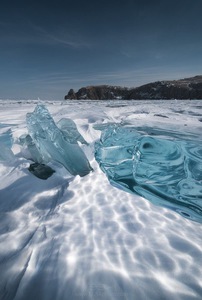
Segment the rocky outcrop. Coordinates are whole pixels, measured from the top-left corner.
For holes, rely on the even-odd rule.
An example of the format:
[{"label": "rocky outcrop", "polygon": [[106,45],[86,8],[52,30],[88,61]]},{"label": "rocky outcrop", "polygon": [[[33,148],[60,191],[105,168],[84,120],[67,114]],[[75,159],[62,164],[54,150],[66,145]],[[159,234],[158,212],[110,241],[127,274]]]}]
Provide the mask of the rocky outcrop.
[{"label": "rocky outcrop", "polygon": [[129,89],[125,87],[113,86],[105,85],[102,85],[98,86],[92,86],[84,87],[80,89],[76,93],[71,89],[65,97],[65,99],[79,99],[77,100],[84,99],[100,100],[117,99],[123,99],[127,98],[128,93]]},{"label": "rocky outcrop", "polygon": [[196,76],[194,77],[179,80],[167,81],[159,81],[143,85],[139,87],[134,88],[130,88],[104,85],[98,86],[92,86],[84,87],[75,92],[71,89],[64,99],[86,99],[97,100],[120,99],[126,99],[130,100],[132,99],[136,100],[157,99],[202,99],[202,76]]},{"label": "rocky outcrop", "polygon": [[[67,96],[65,96],[65,99],[75,99],[73,100],[77,99],[77,95],[75,93],[73,89],[70,89]],[[67,97],[69,98],[66,98]]]}]

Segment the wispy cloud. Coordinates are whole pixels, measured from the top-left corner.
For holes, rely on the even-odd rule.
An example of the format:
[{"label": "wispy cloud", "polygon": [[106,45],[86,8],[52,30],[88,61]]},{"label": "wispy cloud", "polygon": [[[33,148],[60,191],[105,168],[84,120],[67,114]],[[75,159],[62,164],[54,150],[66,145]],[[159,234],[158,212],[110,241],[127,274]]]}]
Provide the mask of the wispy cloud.
[{"label": "wispy cloud", "polygon": [[44,44],[45,43],[49,43],[60,44],[69,47],[77,48],[86,47],[90,47],[90,43],[82,41],[79,37],[73,34],[68,33],[70,32],[65,32],[64,34],[64,29],[60,28],[56,28],[58,29],[53,32],[50,32],[50,31],[42,27],[32,23],[31,26],[33,30],[34,30],[36,34],[38,33],[41,38],[42,36]]},{"label": "wispy cloud", "polygon": [[29,21],[25,24],[21,24],[18,28],[12,21],[8,22],[1,22],[0,20],[1,40],[2,43],[10,44],[14,45],[15,44],[20,44],[24,45],[28,44],[49,45],[55,45],[62,46],[70,48],[88,48],[92,46],[89,42],[85,41],[77,34],[71,33],[61,27],[56,27],[53,29],[49,28],[47,29],[41,26],[35,24]]}]

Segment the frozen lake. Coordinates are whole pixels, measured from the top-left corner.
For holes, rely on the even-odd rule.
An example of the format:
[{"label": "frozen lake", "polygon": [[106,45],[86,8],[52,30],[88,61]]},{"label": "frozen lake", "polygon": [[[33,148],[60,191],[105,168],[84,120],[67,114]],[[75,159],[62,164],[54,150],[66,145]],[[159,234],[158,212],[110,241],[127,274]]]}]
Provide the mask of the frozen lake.
[{"label": "frozen lake", "polygon": [[[102,124],[113,123],[148,129],[148,135],[157,129],[163,132],[177,132],[185,136],[194,136],[195,141],[202,142],[202,100],[182,101],[65,101],[43,101],[56,123],[63,118],[71,118],[89,145],[81,145],[94,171],[83,177],[70,175],[64,167],[53,162],[51,166],[57,171],[46,180],[39,179],[28,171],[31,161],[18,142],[19,137],[27,132],[26,114],[32,112],[40,101],[23,101],[0,100],[0,144],[11,148],[12,152],[7,151],[0,163],[0,300],[25,300],[29,299],[50,300],[93,300],[97,299],[136,300],[182,300],[201,299],[202,295],[202,223],[192,221],[165,207],[157,206],[140,196],[131,194],[112,186],[94,158],[94,145],[100,138],[101,132],[94,129]],[[202,181],[198,173],[198,185],[202,187]],[[202,199],[197,199],[200,204]]]}]

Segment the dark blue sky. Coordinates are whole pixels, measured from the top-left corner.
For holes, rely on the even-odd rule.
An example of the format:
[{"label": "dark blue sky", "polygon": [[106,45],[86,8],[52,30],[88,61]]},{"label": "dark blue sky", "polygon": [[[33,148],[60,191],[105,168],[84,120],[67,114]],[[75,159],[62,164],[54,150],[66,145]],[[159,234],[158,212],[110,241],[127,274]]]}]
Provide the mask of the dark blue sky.
[{"label": "dark blue sky", "polygon": [[100,84],[109,84],[133,87],[149,82],[161,79],[177,79],[202,74],[202,0],[196,0],[97,0],[92,1],[88,0],[24,1],[5,1],[1,3],[0,16],[0,99],[10,98],[21,99],[62,99],[70,88],[77,89],[82,86]]}]

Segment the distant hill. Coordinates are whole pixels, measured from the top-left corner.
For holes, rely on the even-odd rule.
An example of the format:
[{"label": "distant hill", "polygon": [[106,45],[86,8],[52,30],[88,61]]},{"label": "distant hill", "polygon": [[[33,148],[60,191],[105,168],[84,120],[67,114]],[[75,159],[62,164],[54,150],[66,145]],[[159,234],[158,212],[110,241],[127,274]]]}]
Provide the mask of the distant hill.
[{"label": "distant hill", "polygon": [[128,95],[130,89],[125,87],[113,86],[105,85],[101,85],[99,86],[91,86],[83,87],[78,90],[79,91],[75,93],[73,89],[71,89],[65,97],[65,99],[79,99],[77,100],[84,99],[100,100],[117,99],[126,99]]},{"label": "distant hill", "polygon": [[128,100],[141,100],[152,99],[156,100],[161,99],[202,99],[202,74],[194,77],[177,80],[167,81],[159,81],[147,84],[134,88],[129,88],[117,86],[102,85],[96,86],[90,86],[79,88],[78,92],[74,92],[71,88],[68,93],[65,97],[65,99],[76,100],[86,99],[97,100],[117,99]]}]

